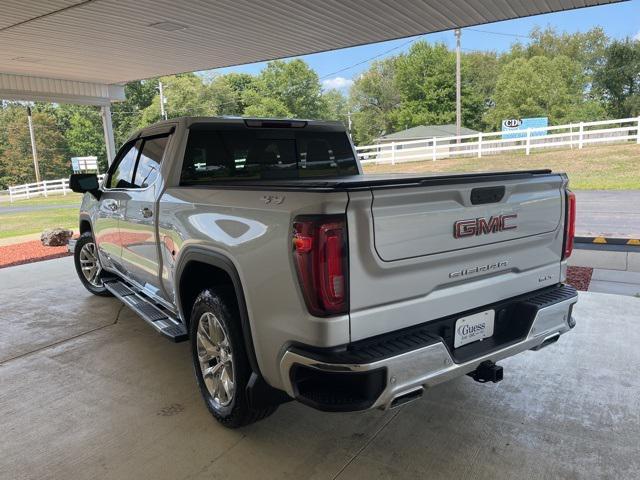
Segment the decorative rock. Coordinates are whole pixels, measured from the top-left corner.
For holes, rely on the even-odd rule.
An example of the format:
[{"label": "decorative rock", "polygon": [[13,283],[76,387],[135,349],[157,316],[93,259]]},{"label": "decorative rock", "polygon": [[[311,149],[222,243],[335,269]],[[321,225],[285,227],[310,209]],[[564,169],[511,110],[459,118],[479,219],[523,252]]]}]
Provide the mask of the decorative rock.
[{"label": "decorative rock", "polygon": [[53,229],[49,229],[44,231],[41,236],[41,241],[44,246],[63,246],[68,244],[70,239],[74,231],[60,228],[55,228]]}]

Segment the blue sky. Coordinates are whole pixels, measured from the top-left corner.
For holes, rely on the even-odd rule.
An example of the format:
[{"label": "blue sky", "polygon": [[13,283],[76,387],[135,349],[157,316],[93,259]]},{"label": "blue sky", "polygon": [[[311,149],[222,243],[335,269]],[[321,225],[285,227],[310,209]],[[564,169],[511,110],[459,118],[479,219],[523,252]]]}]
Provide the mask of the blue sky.
[{"label": "blue sky", "polygon": [[[515,41],[527,42],[526,36],[534,26],[551,26],[560,31],[572,32],[588,30],[593,27],[601,26],[611,38],[640,37],[640,0],[626,2],[500,22],[466,29],[462,33],[462,49],[504,52]],[[318,73],[326,88],[336,87],[347,88],[351,80],[367,69],[372,60],[367,60],[379,55],[383,57],[397,54],[410,49],[411,38],[373,44],[304,56],[300,56]],[[262,62],[242,66],[219,69],[212,71],[217,73],[240,72],[256,74],[266,65]],[[453,48],[455,44],[453,32],[449,31],[421,36],[429,42],[443,42]],[[339,71],[361,62],[365,62],[343,71]]]}]

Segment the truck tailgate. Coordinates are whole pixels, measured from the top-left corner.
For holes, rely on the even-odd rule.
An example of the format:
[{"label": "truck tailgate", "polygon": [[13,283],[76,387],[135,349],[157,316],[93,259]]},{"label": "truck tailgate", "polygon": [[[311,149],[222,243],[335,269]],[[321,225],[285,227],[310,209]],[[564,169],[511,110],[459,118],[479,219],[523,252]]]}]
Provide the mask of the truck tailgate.
[{"label": "truck tailgate", "polygon": [[469,310],[558,283],[561,279],[561,256],[564,232],[563,223],[565,175],[544,174],[514,179],[500,176],[475,183],[465,182],[423,186],[372,187],[368,192],[351,192],[348,210],[349,235],[351,336],[353,341]]},{"label": "truck tailgate", "polygon": [[508,184],[453,186],[445,188],[420,188],[380,190],[373,190],[372,215],[374,222],[374,234],[376,251],[382,260],[387,261],[466,249],[507,241],[554,231],[559,225],[561,218],[561,180],[558,176],[515,182]]}]

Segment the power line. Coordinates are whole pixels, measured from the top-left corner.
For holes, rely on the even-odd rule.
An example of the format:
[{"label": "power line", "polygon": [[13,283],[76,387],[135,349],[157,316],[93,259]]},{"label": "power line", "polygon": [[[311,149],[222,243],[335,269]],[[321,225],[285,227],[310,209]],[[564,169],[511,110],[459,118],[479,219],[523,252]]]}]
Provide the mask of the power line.
[{"label": "power line", "polygon": [[381,57],[387,54],[404,47],[418,40],[423,39],[424,35],[420,36],[412,39],[388,50],[379,54],[346,67],[340,69],[336,71],[329,74],[323,76],[318,79],[321,80],[331,77],[337,74],[361,65]]},{"label": "power line", "polygon": [[528,35],[517,34],[513,33],[501,32],[491,31],[482,29],[470,28],[466,28],[465,30],[471,31],[488,34],[503,36],[513,37],[527,39],[532,39],[532,37]]}]

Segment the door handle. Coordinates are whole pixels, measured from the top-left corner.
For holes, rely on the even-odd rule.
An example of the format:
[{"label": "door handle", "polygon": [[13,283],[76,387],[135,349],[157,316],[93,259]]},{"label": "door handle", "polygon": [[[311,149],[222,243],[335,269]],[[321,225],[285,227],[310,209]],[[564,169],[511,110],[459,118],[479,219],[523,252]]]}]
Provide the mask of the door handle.
[{"label": "door handle", "polygon": [[145,207],[140,209],[140,212],[144,218],[148,218],[152,217],[153,213],[151,209]]}]

